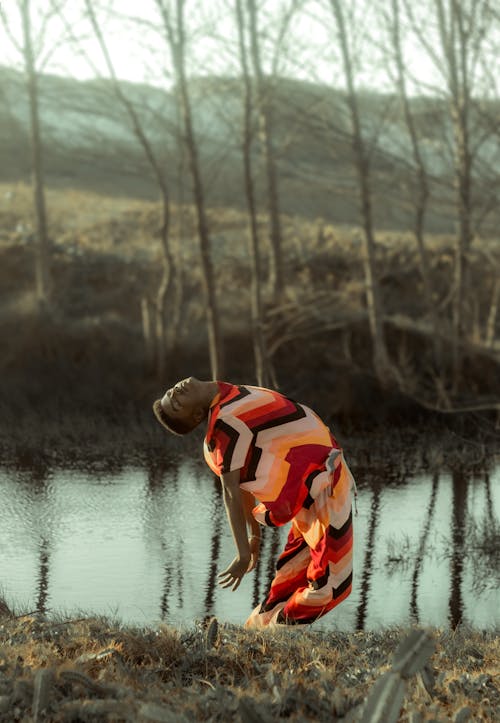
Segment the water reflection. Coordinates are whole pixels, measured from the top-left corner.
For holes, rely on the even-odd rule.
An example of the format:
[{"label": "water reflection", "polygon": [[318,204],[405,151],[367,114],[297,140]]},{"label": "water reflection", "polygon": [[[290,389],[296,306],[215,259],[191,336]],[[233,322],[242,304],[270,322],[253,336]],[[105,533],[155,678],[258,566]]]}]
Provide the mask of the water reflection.
[{"label": "water reflection", "polygon": [[420,623],[418,608],[417,596],[418,594],[418,582],[422,570],[424,557],[428,538],[435,510],[439,481],[439,476],[437,472],[433,474],[431,494],[428,505],[425,523],[422,529],[418,550],[416,555],[412,580],[412,584],[410,606],[410,614],[415,623]]},{"label": "water reflection", "polygon": [[[211,541],[211,550],[208,579],[206,585],[205,608],[207,616],[212,614],[214,605],[214,596],[217,580],[217,574],[219,570],[219,557],[221,545],[222,519],[222,515],[216,515],[214,522],[214,529]],[[218,494],[214,488],[214,496]],[[217,483],[214,480],[214,487]]]},{"label": "water reflection", "polygon": [[52,535],[50,491],[50,468],[46,458],[42,457],[36,460],[21,457],[19,461],[19,492],[25,504],[23,517],[26,524],[25,529],[27,540],[32,543],[27,546],[32,549],[36,570],[34,577],[36,581],[36,599],[33,612],[46,613],[49,582],[51,543]]},{"label": "water reflection", "polygon": [[356,630],[364,630],[365,624],[370,586],[370,580],[373,568],[373,557],[375,546],[375,534],[377,527],[379,516],[381,489],[379,484],[376,484],[373,491],[367,541],[365,551],[365,556],[360,586],[361,594],[356,616]]},{"label": "water reflection", "polygon": [[453,482],[452,489],[452,547],[450,603],[449,601],[451,627],[455,628],[462,621],[463,615],[462,584],[465,547],[465,535],[467,504],[467,477],[460,471],[454,471],[452,475]]},{"label": "water reflection", "polygon": [[[287,529],[263,529],[261,555],[255,571],[245,578],[236,593],[218,588],[216,575],[234,558],[234,545],[225,516],[220,486],[205,469],[189,461],[154,460],[142,468],[103,470],[94,468],[87,473],[49,468],[47,464],[25,465],[16,470],[0,470],[0,494],[4,504],[0,510],[0,581],[7,602],[33,611],[116,613],[124,621],[145,624],[161,620],[176,625],[192,623],[192,619],[214,614],[224,621],[243,622],[253,607],[262,601],[274,575],[275,563],[286,539]],[[355,517],[354,584],[352,596],[315,626],[351,630],[414,622],[455,627],[462,620],[480,626],[500,625],[499,556],[500,467],[479,476],[465,475],[463,470],[442,474],[406,476],[399,469],[388,471],[370,469],[359,475],[359,517]]]},{"label": "water reflection", "polygon": [[45,615],[47,611],[48,580],[50,555],[49,557],[49,545],[47,539],[42,539],[40,545],[40,553],[38,588],[37,611]]},{"label": "water reflection", "polygon": [[493,500],[491,490],[490,475],[487,473],[485,473],[484,478],[486,494],[486,511],[487,517],[491,525],[495,523],[495,517],[493,504]]}]

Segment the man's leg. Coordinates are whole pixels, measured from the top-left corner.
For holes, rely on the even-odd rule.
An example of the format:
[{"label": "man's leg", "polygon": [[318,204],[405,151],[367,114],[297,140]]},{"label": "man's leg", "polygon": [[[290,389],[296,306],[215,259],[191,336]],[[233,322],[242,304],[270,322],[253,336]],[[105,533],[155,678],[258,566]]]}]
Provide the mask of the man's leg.
[{"label": "man's leg", "polygon": [[351,476],[344,462],[331,495],[329,488],[325,488],[317,497],[309,510],[304,509],[299,512],[294,522],[310,549],[311,560],[307,570],[307,579],[288,600],[276,618],[276,622],[290,624],[311,623],[335,607],[350,594],[352,587],[352,559],[353,537],[351,498]]},{"label": "man's leg", "polygon": [[334,608],[348,596],[352,589],[352,517],[350,514],[343,527],[339,529],[335,529],[330,525],[326,530],[320,542],[315,549],[310,549],[311,561],[307,570],[307,582],[296,590],[283,607],[276,619],[276,623],[293,624],[305,624],[313,622]]},{"label": "man's leg", "polygon": [[277,562],[276,573],[265,601],[256,607],[246,622],[244,627],[262,627],[268,625],[277,615],[297,589],[307,584],[307,569],[311,562],[310,550],[306,542],[292,521],[292,524],[285,547]]}]

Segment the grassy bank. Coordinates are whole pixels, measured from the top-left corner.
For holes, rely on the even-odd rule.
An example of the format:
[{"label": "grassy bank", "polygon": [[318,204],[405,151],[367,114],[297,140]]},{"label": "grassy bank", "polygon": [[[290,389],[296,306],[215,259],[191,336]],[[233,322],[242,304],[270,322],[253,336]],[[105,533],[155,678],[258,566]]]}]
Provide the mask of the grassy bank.
[{"label": "grassy bank", "polygon": [[[203,462],[202,445],[205,429],[203,425],[184,439],[167,434],[157,423],[150,409],[149,400],[145,400],[143,407],[128,406],[124,412],[118,408],[113,413],[99,410],[85,414],[64,410],[56,414],[39,407],[5,411],[0,421],[0,455],[3,467],[25,470],[40,479],[56,467],[115,472],[130,466],[143,466],[156,476],[183,459],[189,458]],[[457,420],[438,416],[430,416],[417,422],[412,418],[404,424],[366,426],[352,421],[345,424],[333,417],[325,417],[348,458],[350,467],[360,481],[379,474],[383,477],[390,470],[392,476],[404,478],[422,472],[442,472],[460,469],[466,473],[486,472],[500,463],[500,446],[495,425],[484,419]]]},{"label": "grassy bank", "polygon": [[[268,631],[246,631],[238,626],[202,621],[183,631],[164,626],[154,629],[132,629],[102,618],[87,617],[75,620],[48,620],[35,615],[14,616],[4,605],[0,610],[0,721],[176,721],[208,720],[217,721],[271,721],[281,719],[296,721],[360,721],[365,700],[383,673],[390,669],[398,646],[410,631],[401,629],[350,633],[309,631],[298,627]],[[434,651],[422,672],[410,676],[405,685],[405,695],[399,721],[494,721],[500,708],[500,643],[497,633],[460,628],[454,631],[428,630]]]}]

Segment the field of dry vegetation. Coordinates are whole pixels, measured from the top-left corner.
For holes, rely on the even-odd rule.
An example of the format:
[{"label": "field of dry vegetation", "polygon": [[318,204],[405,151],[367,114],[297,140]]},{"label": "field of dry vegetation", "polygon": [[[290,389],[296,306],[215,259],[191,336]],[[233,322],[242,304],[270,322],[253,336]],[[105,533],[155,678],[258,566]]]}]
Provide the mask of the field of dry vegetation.
[{"label": "field of dry vegetation", "polygon": [[[56,446],[65,434],[75,442],[91,433],[91,440],[120,437],[124,422],[148,445],[155,442],[144,422],[151,403],[167,382],[156,378],[144,339],[143,310],[145,299],[152,308],[161,274],[160,209],[157,203],[97,195],[75,190],[48,190],[47,202],[52,241],[53,311],[43,319],[37,313],[34,292],[34,223],[30,188],[22,184],[0,186],[0,332],[6,343],[0,364],[4,382],[0,401],[2,425],[11,441],[33,439],[43,431],[46,446]],[[310,405],[326,418],[354,427],[429,423],[434,407],[454,406],[449,387],[448,331],[452,290],[453,238],[433,235],[427,238],[434,294],[432,302],[442,323],[439,333],[443,364],[437,369],[433,359],[434,333],[419,271],[416,244],[410,232],[379,232],[377,265],[391,359],[397,369],[399,382],[381,392],[373,375],[359,228],[325,224],[324,220],[284,217],[286,287],[283,301],[277,308],[270,303],[266,281],[262,284],[266,309],[266,341],[279,387]],[[468,335],[463,351],[463,375],[459,392],[461,407],[482,410],[462,432],[478,431],[483,441],[495,436],[498,413],[495,387],[499,366],[499,319],[491,314],[500,263],[500,248],[495,239],[475,238],[468,257],[469,287],[474,290],[465,301]],[[238,210],[211,208],[209,214],[218,297],[226,355],[226,378],[236,382],[255,383],[250,327],[250,272],[246,215]],[[180,309],[172,351],[167,360],[166,381],[188,373],[209,377],[204,301],[193,207],[172,207],[171,240],[182,277]],[[436,423],[441,425],[457,415],[444,413]],[[260,219],[265,254],[266,226]]]},{"label": "field of dry vegetation", "polygon": [[[0,187],[0,333],[5,345],[0,364],[3,383],[0,399],[1,448],[4,462],[50,464],[94,454],[123,460],[133,449],[145,452],[164,446],[166,440],[149,413],[151,402],[166,382],[156,378],[145,347],[141,309],[145,298],[153,301],[160,278],[159,205],[68,190],[49,190],[54,309],[43,319],[38,315],[34,298],[33,223],[30,189],[22,185]],[[14,613],[0,601],[0,721],[43,721],[253,721],[362,720],[366,698],[394,662],[394,653],[409,630],[348,633],[295,629],[253,632],[214,621],[199,621],[191,630],[127,628],[116,622],[92,617],[70,620]],[[492,449],[498,450],[498,415],[495,409],[468,416],[455,428],[456,415],[436,415],[424,402],[439,397],[445,404],[448,392],[432,362],[433,334],[418,268],[417,249],[410,233],[389,232],[378,235],[378,269],[391,354],[404,381],[404,389],[379,390],[371,370],[359,229],[288,216],[285,220],[286,297],[278,310],[267,302],[267,340],[281,388],[313,406],[326,419],[340,420],[343,434],[355,432],[349,444],[354,464],[363,464],[366,450],[378,449],[380,458],[394,451],[394,439],[403,447],[426,451],[426,466],[442,465],[453,446],[462,450],[466,439],[477,438],[466,454],[468,463],[484,464]],[[424,669],[406,679],[400,721],[494,721],[500,708],[499,635],[460,628],[454,631],[430,630],[434,651]],[[246,217],[236,210],[211,209],[210,216],[219,304],[226,347],[228,380],[253,383]],[[466,301],[469,334],[464,356],[463,398],[470,407],[494,392],[498,373],[498,321],[491,337],[491,304],[500,265],[500,247],[490,239],[475,239],[467,264],[472,293]],[[187,373],[209,375],[202,289],[193,208],[173,208],[172,244],[182,263],[182,311],[174,353],[168,361],[168,378]],[[443,320],[443,347],[451,294],[452,238],[433,236],[427,239],[432,265],[433,302]],[[418,444],[426,428],[431,444]],[[387,422],[394,424],[393,437],[387,436]]]},{"label": "field of dry vegetation", "polygon": [[[265,722],[284,719],[292,721],[413,721],[496,721],[500,703],[499,638],[495,633],[458,629],[454,631],[431,629],[420,635],[428,649],[424,661],[406,675],[397,660],[401,641],[415,639],[416,631],[400,629],[350,633],[310,631],[300,628],[269,631],[246,631],[238,626],[218,624],[215,619],[197,622],[191,629],[178,630],[165,626],[143,629],[124,627],[116,622],[102,618],[48,619],[36,614],[15,615],[3,605],[0,612],[0,721],[163,721],[170,723],[191,720]],[[366,718],[369,697],[373,698],[388,673],[399,669],[403,696],[399,715],[394,714],[389,703],[381,717]]]}]

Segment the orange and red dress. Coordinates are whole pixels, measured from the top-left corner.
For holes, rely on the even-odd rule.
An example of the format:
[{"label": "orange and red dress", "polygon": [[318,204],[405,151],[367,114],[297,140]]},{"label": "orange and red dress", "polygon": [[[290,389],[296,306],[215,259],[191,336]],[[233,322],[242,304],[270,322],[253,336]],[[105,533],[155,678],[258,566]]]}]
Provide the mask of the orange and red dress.
[{"label": "orange and red dress", "polygon": [[325,614],[348,596],[352,588],[352,526],[351,489],[354,482],[337,442],[321,419],[309,408],[290,399],[275,391],[259,387],[218,382],[219,393],[212,402],[204,444],[205,461],[216,475],[240,469],[240,487],[251,493],[259,502],[252,512],[261,525],[278,526],[291,522],[291,527],[285,547],[277,562],[276,574],[266,598],[252,613],[245,625],[249,627],[280,623],[310,623]]}]

